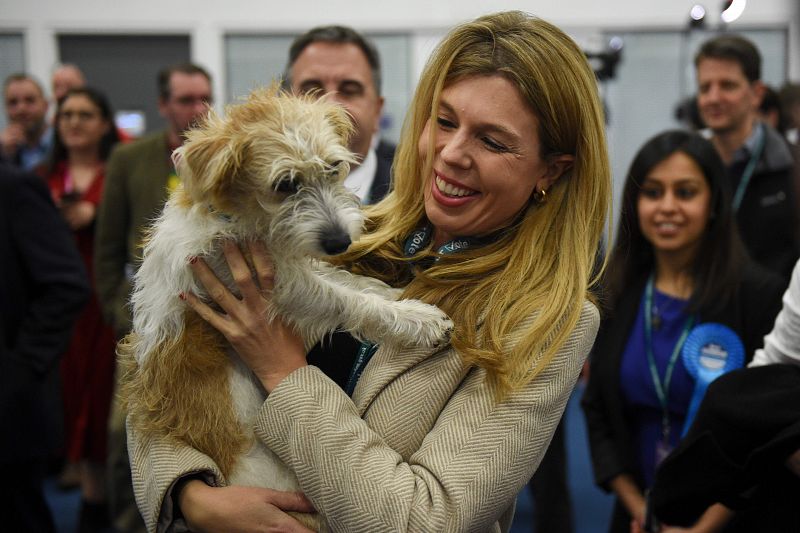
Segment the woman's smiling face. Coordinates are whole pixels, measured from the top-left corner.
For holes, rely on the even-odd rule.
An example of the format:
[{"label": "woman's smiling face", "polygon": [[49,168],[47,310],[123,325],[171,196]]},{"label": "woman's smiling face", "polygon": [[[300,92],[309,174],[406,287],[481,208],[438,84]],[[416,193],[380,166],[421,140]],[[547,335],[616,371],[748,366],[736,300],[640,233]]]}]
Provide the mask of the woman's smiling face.
[{"label": "woman's smiling face", "polygon": [[[572,156],[561,156],[549,165],[541,156],[537,118],[513,83],[501,75],[467,77],[445,87],[441,93],[438,115],[435,122],[429,120],[420,136],[418,148],[422,160],[432,156],[433,173],[424,182],[424,199],[426,215],[434,228],[434,243],[439,244],[458,236],[480,236],[509,225],[515,217],[528,203],[534,189],[546,189],[568,166]],[[434,154],[429,154],[429,135],[434,135]]]},{"label": "woman's smiling face", "polygon": [[705,231],[711,212],[711,191],[702,170],[692,158],[678,150],[653,167],[647,175],[639,193],[637,204],[639,224],[643,235],[653,246],[656,253],[684,253],[693,257]]}]

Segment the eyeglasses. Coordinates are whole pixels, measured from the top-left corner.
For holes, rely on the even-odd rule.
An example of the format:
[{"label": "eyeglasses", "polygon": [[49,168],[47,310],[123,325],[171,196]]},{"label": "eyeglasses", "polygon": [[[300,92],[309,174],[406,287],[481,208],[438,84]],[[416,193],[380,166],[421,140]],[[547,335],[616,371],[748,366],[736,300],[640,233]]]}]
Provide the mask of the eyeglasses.
[{"label": "eyeglasses", "polygon": [[87,111],[64,111],[59,114],[59,120],[69,121],[74,118],[78,118],[77,119],[82,122],[86,122],[99,117],[99,114]]}]

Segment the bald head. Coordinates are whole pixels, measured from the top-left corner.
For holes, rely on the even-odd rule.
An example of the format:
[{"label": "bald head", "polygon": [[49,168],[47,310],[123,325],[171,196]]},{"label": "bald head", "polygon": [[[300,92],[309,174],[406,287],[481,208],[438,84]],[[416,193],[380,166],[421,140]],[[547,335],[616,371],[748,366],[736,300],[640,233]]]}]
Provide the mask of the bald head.
[{"label": "bald head", "polygon": [[56,102],[60,101],[70,89],[81,88],[86,85],[86,80],[81,70],[75,64],[62,64],[56,68],[53,72],[51,81],[53,97]]}]

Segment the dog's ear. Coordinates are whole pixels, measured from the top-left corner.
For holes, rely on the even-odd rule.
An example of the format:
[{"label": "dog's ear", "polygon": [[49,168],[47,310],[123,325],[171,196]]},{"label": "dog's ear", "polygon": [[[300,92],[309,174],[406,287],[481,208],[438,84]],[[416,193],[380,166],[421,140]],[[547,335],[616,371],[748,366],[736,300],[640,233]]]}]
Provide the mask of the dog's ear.
[{"label": "dog's ear", "polygon": [[235,144],[226,130],[224,121],[216,117],[210,117],[200,128],[190,131],[186,142],[177,153],[178,164],[177,168],[184,181],[184,188],[195,203],[209,203],[217,208],[224,209],[224,205],[230,198],[231,189],[241,165],[242,151],[234,148]]}]

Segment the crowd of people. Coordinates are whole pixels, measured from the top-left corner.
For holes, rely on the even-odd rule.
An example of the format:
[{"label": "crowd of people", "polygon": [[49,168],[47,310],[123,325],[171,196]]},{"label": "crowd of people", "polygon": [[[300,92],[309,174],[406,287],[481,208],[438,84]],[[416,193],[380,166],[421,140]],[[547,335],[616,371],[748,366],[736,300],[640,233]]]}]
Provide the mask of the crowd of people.
[{"label": "crowd of people", "polygon": [[[612,188],[603,114],[595,77],[581,49],[559,28],[518,11],[483,16],[453,29],[436,48],[420,78],[397,147],[380,138],[382,68],[376,47],[351,27],[324,25],[297,36],[289,50],[283,88],[295,94],[323,95],[347,109],[355,130],[348,143],[357,160],[344,182],[366,206],[366,234],[333,262],[354,272],[370,275],[446,312],[455,323],[451,341],[442,350],[399,349],[374,338],[365,361],[362,341],[340,331],[312,349],[282,320],[265,321],[271,281],[268,252],[251,246],[254,277],[236,247],[225,252],[242,296],[225,292],[201,259],[191,263],[196,278],[215,296],[215,305],[181,294],[189,309],[220,330],[269,394],[258,417],[257,434],[296,473],[304,494],[227,486],[213,462],[184,443],[136,433],[116,393],[123,378],[115,364],[115,346],[131,329],[129,298],[149,225],[181,182],[170,157],[213,103],[211,75],[195,63],[166,66],[157,79],[164,129],[132,140],[116,127],[110,100],[73,65],[62,65],[52,73],[52,104],[36,78],[14,73],[2,85],[8,125],[0,134],[0,245],[4,250],[2,294],[2,421],[18,430],[0,440],[5,468],[17,482],[3,491],[4,523],[19,531],[55,531],[42,491],[42,480],[55,456],[82,493],[79,531],[249,531],[267,523],[288,531],[308,531],[287,512],[316,510],[338,531],[509,531],[516,495],[529,484],[537,508],[535,532],[573,531],[561,415],[580,375],[586,382],[583,405],[596,484],[616,496],[610,531],[800,531],[800,459],[800,408],[791,405],[799,390],[800,209],[800,99],[795,84],[770,92],[761,79],[761,56],[751,41],[729,33],[707,40],[694,57],[697,83],[695,127],[662,132],[643,142],[625,177],[617,235],[603,245]],[[753,404],[777,409],[768,429],[731,407],[743,390]],[[739,412],[754,425],[744,439],[718,420]],[[686,491],[702,477],[717,481],[712,498]],[[741,354],[740,368],[715,381],[737,352]],[[425,235],[423,245],[409,252],[408,238]],[[760,397],[775,382],[783,396]],[[702,366],[716,360],[712,377]],[[356,367],[357,387],[348,387]]]}]

